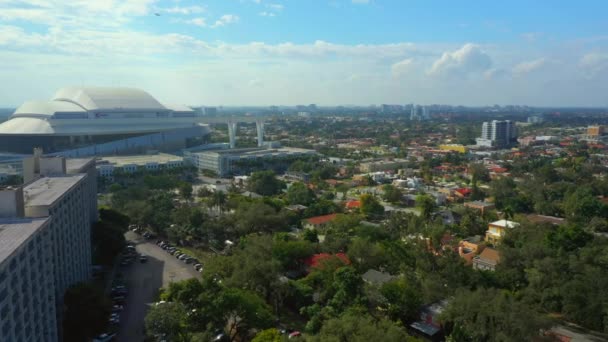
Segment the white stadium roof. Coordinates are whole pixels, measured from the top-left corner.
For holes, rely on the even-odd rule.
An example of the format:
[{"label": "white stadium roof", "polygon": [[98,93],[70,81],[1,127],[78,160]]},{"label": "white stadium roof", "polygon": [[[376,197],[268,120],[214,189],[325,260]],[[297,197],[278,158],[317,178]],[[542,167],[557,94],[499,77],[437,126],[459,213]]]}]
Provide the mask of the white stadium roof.
[{"label": "white stadium roof", "polygon": [[132,88],[74,87],[68,87],[58,90],[51,101],[28,101],[21,105],[8,120],[0,125],[0,135],[35,135],[112,134],[128,132],[145,132],[160,131],[191,126],[196,120],[179,119],[171,117],[170,113],[179,113],[182,119],[184,112],[193,116],[194,112],[191,108],[181,105],[166,106],[162,104],[145,91]]},{"label": "white stadium roof", "polygon": [[130,109],[142,109],[163,110],[166,108],[149,94],[142,90],[131,88],[81,87],[66,87],[58,90],[53,98],[53,101],[60,101],[71,102],[76,104],[87,110]]}]

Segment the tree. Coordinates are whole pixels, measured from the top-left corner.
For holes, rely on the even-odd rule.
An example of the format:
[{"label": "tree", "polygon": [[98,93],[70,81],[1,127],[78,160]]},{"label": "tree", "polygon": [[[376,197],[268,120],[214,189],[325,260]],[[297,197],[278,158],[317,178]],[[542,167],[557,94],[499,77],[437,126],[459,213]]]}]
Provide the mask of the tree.
[{"label": "tree", "polygon": [[73,342],[89,341],[94,337],[106,331],[111,310],[111,302],[104,295],[100,289],[88,283],[79,283],[69,288],[66,292],[64,298],[64,312],[63,319],[64,341]]},{"label": "tree", "polygon": [[370,219],[381,219],[384,213],[384,208],[374,196],[369,194],[365,194],[360,196],[360,210],[363,215]]},{"label": "tree", "polygon": [[281,335],[279,331],[275,328],[271,328],[269,329],[263,330],[256,334],[257,335],[253,338],[252,342],[280,342],[283,340]]},{"label": "tree", "polygon": [[408,335],[404,328],[388,320],[384,319],[376,320],[367,314],[356,312],[349,312],[337,318],[331,318],[324,323],[318,335],[314,336],[307,336],[307,341],[317,342],[339,342],[343,341],[356,342],[362,342],[375,341],[379,340],[389,342],[407,342],[416,340]]},{"label": "tree", "polygon": [[273,319],[272,313],[270,308],[264,301],[264,300],[252,292],[245,290],[233,288],[229,288],[224,291],[219,299],[219,306],[225,320],[229,327],[228,334],[232,342],[240,336],[240,340],[246,337],[249,330],[254,328],[259,329],[264,329],[268,328],[272,325]]},{"label": "tree", "polygon": [[112,265],[115,257],[123,249],[125,241],[124,230],[119,226],[104,220],[96,222],[92,225],[91,233],[92,249],[93,259],[95,263],[106,265]]},{"label": "tree", "polygon": [[210,202],[213,206],[219,208],[220,212],[221,213],[225,207],[227,202],[227,199],[226,194],[222,191],[215,191],[212,196],[212,201]]},{"label": "tree", "polygon": [[464,336],[467,336],[466,341],[528,341],[538,337],[540,330],[549,326],[546,321],[526,304],[516,299],[514,295],[509,292],[492,288],[488,289],[481,288],[475,291],[463,290],[457,292],[454,298],[450,299],[449,305],[441,315],[441,319],[451,332],[458,332]]},{"label": "tree", "polygon": [[435,200],[429,195],[421,194],[416,197],[416,205],[419,209],[422,217],[428,220],[431,216],[434,210],[435,210],[436,204]]},{"label": "tree", "polygon": [[145,318],[144,322],[147,334],[155,336],[163,336],[166,340],[171,341],[186,342],[190,341],[191,333],[186,323],[187,321],[187,312],[185,307],[183,304],[176,302],[169,302],[151,306]]},{"label": "tree", "polygon": [[563,203],[563,208],[567,218],[576,222],[588,222],[592,217],[599,216],[605,217],[606,210],[605,206],[595,197],[590,189],[585,187],[580,187],[565,197]]},{"label": "tree", "polygon": [[276,178],[274,171],[260,171],[258,172],[254,172],[249,179],[247,186],[248,190],[259,194],[265,196],[271,196],[279,193],[285,187],[284,183]]},{"label": "tree", "polygon": [[401,190],[390,184],[388,184],[383,186],[383,199],[389,202],[394,203],[400,202],[402,199],[403,194],[402,194]]},{"label": "tree", "polygon": [[192,184],[187,182],[180,182],[179,187],[179,191],[181,196],[185,199],[190,199],[192,198],[193,190]]},{"label": "tree", "polygon": [[304,183],[300,182],[296,182],[291,185],[287,191],[287,201],[291,204],[295,204],[308,205],[314,201],[314,194]]},{"label": "tree", "polygon": [[380,292],[386,300],[386,306],[389,317],[394,320],[399,320],[405,323],[414,319],[417,317],[422,301],[420,294],[420,289],[404,278],[400,278],[386,283],[381,287]]}]

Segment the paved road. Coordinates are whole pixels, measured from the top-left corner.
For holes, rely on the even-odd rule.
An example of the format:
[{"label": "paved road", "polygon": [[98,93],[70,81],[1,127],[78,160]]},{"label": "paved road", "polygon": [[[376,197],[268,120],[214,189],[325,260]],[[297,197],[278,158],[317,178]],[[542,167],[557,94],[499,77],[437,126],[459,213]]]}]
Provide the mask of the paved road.
[{"label": "paved road", "polygon": [[148,256],[148,263],[142,263],[138,260],[131,265],[124,268],[125,279],[129,292],[125,309],[121,315],[121,323],[118,335],[118,342],[138,342],[143,341],[143,322],[149,303],[153,302],[159,289],[174,281],[178,281],[201,276],[194,269],[191,264],[186,264],[167,253],[152,242],[147,241],[131,231],[125,235],[127,240],[135,241],[137,252]]}]

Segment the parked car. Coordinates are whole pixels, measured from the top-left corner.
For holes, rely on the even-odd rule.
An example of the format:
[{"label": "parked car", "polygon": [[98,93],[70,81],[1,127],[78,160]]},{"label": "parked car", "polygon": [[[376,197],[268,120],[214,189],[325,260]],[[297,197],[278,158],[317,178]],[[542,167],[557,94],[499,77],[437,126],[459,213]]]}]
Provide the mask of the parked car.
[{"label": "parked car", "polygon": [[297,331],[293,331],[295,332],[291,332],[288,336],[289,339],[292,339],[293,338],[302,336],[301,332]]},{"label": "parked car", "polygon": [[140,257],[140,262],[142,263],[146,263],[148,259],[147,256],[142,254]]},{"label": "parked car", "polygon": [[199,263],[195,264],[194,265],[195,270],[200,272],[203,268],[203,265]]},{"label": "parked car", "polygon": [[108,342],[113,341],[116,335],[116,333],[103,333],[94,338],[92,342]]},{"label": "parked car", "polygon": [[178,258],[178,259],[183,261],[184,260],[187,258],[189,258],[189,255],[188,255],[184,253],[185,254],[181,254]]}]

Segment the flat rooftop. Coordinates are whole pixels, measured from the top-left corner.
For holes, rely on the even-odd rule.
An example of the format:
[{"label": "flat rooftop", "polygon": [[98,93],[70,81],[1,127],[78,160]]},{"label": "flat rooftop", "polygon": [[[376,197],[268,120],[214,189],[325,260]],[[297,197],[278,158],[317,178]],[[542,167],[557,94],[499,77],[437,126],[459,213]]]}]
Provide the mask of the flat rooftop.
[{"label": "flat rooftop", "polygon": [[183,161],[183,157],[178,156],[170,154],[162,153],[157,153],[159,154],[145,155],[117,156],[98,157],[97,162],[99,164],[109,164],[120,167],[126,165],[144,165],[150,163],[163,163]]},{"label": "flat rooftop", "polygon": [[44,226],[50,218],[39,218],[35,219],[25,218],[18,218],[12,219],[0,218],[0,264],[2,263],[31,236],[33,235]]},{"label": "flat rooftop", "polygon": [[69,158],[71,159],[66,159],[66,166],[67,172],[71,174],[80,172],[84,166],[86,166],[88,163],[93,162],[94,164],[94,158]]},{"label": "flat rooftop", "polygon": [[317,152],[315,150],[298,148],[289,147],[271,148],[265,148],[254,148],[232,149],[227,149],[207,151],[198,152],[197,154],[205,154],[228,155],[251,156],[261,155],[266,156],[288,154],[312,154]]},{"label": "flat rooftop", "polygon": [[24,192],[24,201],[26,207],[51,205],[57,201],[67,191],[73,187],[85,178],[86,174],[75,174],[73,175],[68,175],[44,177],[37,180],[25,186],[23,190]]}]

